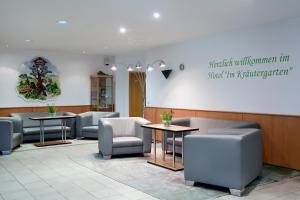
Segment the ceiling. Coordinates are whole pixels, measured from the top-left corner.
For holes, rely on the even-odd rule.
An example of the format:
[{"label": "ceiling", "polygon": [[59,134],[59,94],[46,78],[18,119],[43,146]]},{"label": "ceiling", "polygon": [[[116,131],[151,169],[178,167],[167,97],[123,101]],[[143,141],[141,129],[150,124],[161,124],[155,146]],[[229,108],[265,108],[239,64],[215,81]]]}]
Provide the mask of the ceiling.
[{"label": "ceiling", "polygon": [[[222,33],[228,31],[241,29],[293,17],[300,16],[300,0],[294,0],[21,0],[0,0],[0,45],[5,48],[15,48],[60,51],[94,54],[112,55],[143,51],[147,49],[162,45],[169,44],[193,38]],[[151,16],[154,11],[160,12],[161,18],[157,20]],[[56,23],[60,18],[68,21],[68,25],[60,25]],[[126,27],[128,31],[125,35],[118,32],[121,26]],[[28,38],[32,42],[25,42]]]}]

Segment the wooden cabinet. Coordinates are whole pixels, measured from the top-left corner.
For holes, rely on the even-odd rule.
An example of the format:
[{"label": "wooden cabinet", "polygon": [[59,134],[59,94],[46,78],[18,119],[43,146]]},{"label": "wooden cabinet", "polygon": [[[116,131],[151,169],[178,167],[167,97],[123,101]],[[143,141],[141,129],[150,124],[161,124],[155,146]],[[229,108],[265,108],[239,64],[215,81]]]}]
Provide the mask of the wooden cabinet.
[{"label": "wooden cabinet", "polygon": [[94,111],[114,111],[114,99],[115,101],[114,92],[114,83],[113,76],[109,75],[98,75],[96,76],[91,76],[91,110]]}]

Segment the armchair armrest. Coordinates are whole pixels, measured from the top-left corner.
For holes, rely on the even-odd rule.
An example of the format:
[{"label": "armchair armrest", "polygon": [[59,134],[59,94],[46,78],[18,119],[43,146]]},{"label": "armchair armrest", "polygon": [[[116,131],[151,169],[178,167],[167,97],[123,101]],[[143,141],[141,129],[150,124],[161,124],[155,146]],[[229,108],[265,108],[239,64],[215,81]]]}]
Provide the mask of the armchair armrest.
[{"label": "armchair armrest", "polygon": [[12,133],[23,133],[23,121],[21,117],[17,116],[13,116],[11,117],[0,117],[0,121],[1,120],[11,121],[12,123]]},{"label": "armchair armrest", "polygon": [[137,118],[135,122],[135,132],[136,136],[142,139],[143,143],[143,152],[146,153],[150,153],[151,151],[152,136],[151,132],[152,133],[151,129],[149,129],[141,127],[141,126],[146,124],[150,124],[151,122],[143,118]]},{"label": "armchair armrest", "polygon": [[0,151],[11,151],[12,147],[13,139],[13,122],[10,120],[1,119],[0,124]]},{"label": "armchair armrest", "polygon": [[120,117],[120,113],[118,112],[109,112],[102,117],[104,118],[113,118]]},{"label": "armchair armrest", "polygon": [[112,154],[113,136],[113,130],[112,126],[108,121],[102,120],[100,118],[98,125],[98,147],[100,151],[99,153],[102,153],[103,156],[111,156]]},{"label": "armchair armrest", "polygon": [[83,127],[87,126],[91,126],[92,124],[92,113],[90,112],[87,112],[79,114],[76,116],[76,135],[77,137],[81,137],[82,136],[81,132]]}]

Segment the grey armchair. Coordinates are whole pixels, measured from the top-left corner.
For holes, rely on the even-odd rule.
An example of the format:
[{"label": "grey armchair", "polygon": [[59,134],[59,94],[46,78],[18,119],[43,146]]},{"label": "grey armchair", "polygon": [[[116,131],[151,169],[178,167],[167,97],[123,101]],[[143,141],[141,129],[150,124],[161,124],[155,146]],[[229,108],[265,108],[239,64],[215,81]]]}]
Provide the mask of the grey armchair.
[{"label": "grey armchair", "polygon": [[259,129],[249,129],[215,129],[209,130],[209,134],[195,135],[187,135],[184,139],[184,177],[188,185],[195,183],[193,182],[198,182],[220,186],[227,187],[229,188],[232,195],[240,196],[244,190],[245,186],[261,174],[262,166],[262,148],[261,133]]},{"label": "grey armchair", "polygon": [[100,112],[90,111],[92,112],[88,112],[82,113],[77,115],[76,120],[76,136],[79,137],[84,137],[89,138],[98,139],[98,123],[99,119],[104,118],[113,118],[118,117],[121,115],[117,112]]},{"label": "grey armchair", "polygon": [[98,141],[99,153],[103,155],[104,159],[110,159],[112,155],[125,154],[147,153],[151,153],[152,134],[150,129],[145,129],[140,126],[142,125],[150,123],[150,122],[142,118],[136,117],[124,117],[120,118],[103,118],[99,120],[99,129],[98,131],[99,137]]},{"label": "grey armchair", "polygon": [[17,118],[11,117],[0,117],[0,152],[4,155],[10,154],[12,150],[13,149],[21,144],[22,144],[23,140],[22,133],[22,121]]}]

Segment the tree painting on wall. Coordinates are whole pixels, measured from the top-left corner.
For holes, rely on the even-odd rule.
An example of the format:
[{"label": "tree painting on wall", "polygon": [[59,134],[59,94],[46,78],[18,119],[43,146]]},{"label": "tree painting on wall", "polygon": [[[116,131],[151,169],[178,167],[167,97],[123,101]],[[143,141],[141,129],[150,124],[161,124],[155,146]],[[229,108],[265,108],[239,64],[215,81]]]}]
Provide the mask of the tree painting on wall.
[{"label": "tree painting on wall", "polygon": [[53,65],[46,59],[41,57],[37,57],[28,62],[25,62],[22,66],[21,74],[19,76],[17,87],[17,91],[20,96],[26,100],[33,100],[44,101],[55,98],[61,94],[58,72],[57,68]]}]

